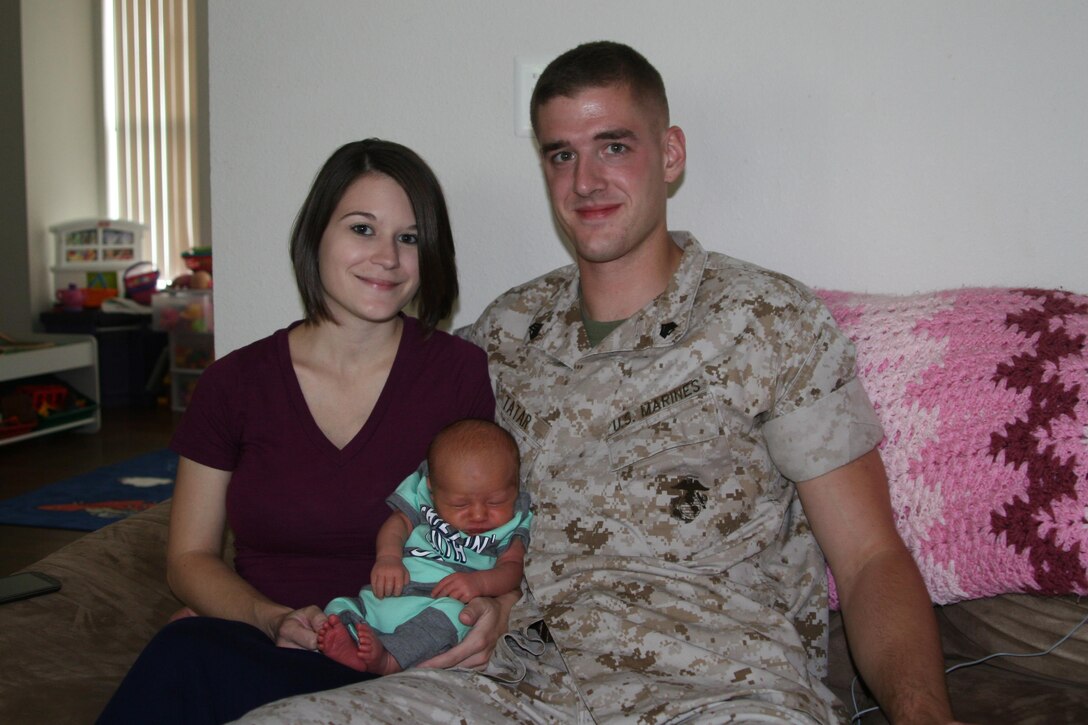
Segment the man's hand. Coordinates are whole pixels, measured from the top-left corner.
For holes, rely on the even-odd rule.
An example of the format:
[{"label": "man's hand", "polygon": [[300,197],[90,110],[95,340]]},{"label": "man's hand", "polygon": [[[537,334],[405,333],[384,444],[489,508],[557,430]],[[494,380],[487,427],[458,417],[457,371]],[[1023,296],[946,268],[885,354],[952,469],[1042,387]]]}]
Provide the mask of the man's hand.
[{"label": "man's hand", "polygon": [[389,596],[399,596],[410,579],[408,572],[399,556],[383,556],[379,555],[371,572],[371,587],[373,592],[379,599]]},{"label": "man's hand", "polygon": [[521,595],[520,591],[515,591],[496,598],[476,598],[469,602],[460,614],[460,621],[472,628],[463,641],[449,650],[419,664],[420,667],[437,668],[446,668],[457,667],[482,670],[487,666],[499,638],[507,631],[510,611]]}]

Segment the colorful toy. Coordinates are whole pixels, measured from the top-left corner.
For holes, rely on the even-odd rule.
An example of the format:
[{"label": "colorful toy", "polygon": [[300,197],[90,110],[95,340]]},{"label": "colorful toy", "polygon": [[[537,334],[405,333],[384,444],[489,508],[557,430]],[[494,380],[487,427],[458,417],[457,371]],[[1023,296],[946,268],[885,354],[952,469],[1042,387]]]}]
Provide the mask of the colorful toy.
[{"label": "colorful toy", "polygon": [[162,308],[159,315],[158,328],[169,331],[176,327],[180,318],[180,308],[167,306]]},{"label": "colorful toy", "polygon": [[83,310],[85,296],[82,290],[76,284],[72,283],[65,289],[57,290],[55,295],[63,310],[71,312],[77,312]]},{"label": "colorful toy", "polygon": [[143,305],[150,305],[151,297],[156,289],[159,273],[149,262],[137,262],[126,269],[123,277],[127,297]]},{"label": "colorful toy", "polygon": [[140,258],[147,249],[146,244],[147,226],[136,222],[125,220],[84,219],[51,226],[50,230],[55,236],[57,252],[55,257],[58,266],[53,271],[75,270],[84,271],[105,271],[123,269],[125,265]]},{"label": "colorful toy", "polygon": [[204,307],[200,302],[190,304],[180,312],[180,319],[188,323],[187,328],[195,332],[202,332],[206,331],[206,322],[204,316]]},{"label": "colorful toy", "polygon": [[206,345],[202,346],[200,345],[192,346],[177,344],[176,343],[174,353],[175,368],[190,370],[202,370],[208,366],[214,359],[214,355],[212,349]]},{"label": "colorful toy", "polygon": [[210,273],[212,272],[212,248],[208,246],[195,247],[181,254],[186,267],[194,271],[204,271]]},{"label": "colorful toy", "polygon": [[171,332],[175,331],[204,333],[213,331],[211,294],[203,291],[195,291],[191,292],[168,290],[166,292],[155,294],[152,300],[153,316],[153,325],[155,329]]},{"label": "colorful toy", "polygon": [[107,271],[109,272],[86,272],[87,288],[96,289],[118,289],[117,272]]},{"label": "colorful toy", "polygon": [[90,309],[95,309],[100,308],[105,300],[118,296],[118,290],[114,288],[86,288],[83,290],[84,298],[84,307]]},{"label": "colorful toy", "polygon": [[30,384],[19,386],[16,390],[31,397],[33,407],[41,414],[41,410],[55,410],[63,407],[68,397],[68,390],[65,386],[56,384]]}]

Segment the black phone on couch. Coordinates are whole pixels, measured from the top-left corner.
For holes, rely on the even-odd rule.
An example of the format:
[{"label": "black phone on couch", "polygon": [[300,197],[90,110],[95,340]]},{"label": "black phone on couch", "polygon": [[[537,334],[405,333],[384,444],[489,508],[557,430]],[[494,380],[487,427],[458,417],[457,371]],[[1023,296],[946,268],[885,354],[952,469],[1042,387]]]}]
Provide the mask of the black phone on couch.
[{"label": "black phone on couch", "polygon": [[61,583],[56,579],[40,572],[31,571],[0,577],[0,604],[36,596],[57,591],[61,588]]}]

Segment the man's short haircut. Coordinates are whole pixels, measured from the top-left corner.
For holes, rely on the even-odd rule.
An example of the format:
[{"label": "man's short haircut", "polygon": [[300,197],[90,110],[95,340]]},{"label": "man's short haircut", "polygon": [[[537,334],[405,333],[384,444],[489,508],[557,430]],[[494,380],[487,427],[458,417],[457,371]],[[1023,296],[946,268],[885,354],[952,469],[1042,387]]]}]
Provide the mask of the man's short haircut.
[{"label": "man's short haircut", "polygon": [[363,175],[381,173],[393,179],[405,192],[411,204],[417,226],[420,287],[416,297],[418,320],[427,334],[449,315],[458,294],[458,285],[453,238],[446,205],[440,184],[431,169],[414,151],[400,144],[372,138],[346,144],[333,153],[318,173],[295,220],[290,242],[290,254],[307,321],[312,324],[332,320],[320,275],[319,262],[320,243],[334,211],[349,186]]},{"label": "man's short haircut", "polygon": [[549,63],[538,79],[530,100],[530,119],[535,135],[538,131],[539,107],[558,96],[573,97],[585,89],[610,86],[626,86],[639,104],[661,113],[664,125],[668,127],[669,109],[664,83],[659,73],[645,57],[627,45],[610,41],[596,41],[580,45],[562,54]]},{"label": "man's short haircut", "polygon": [[439,432],[432,441],[428,449],[427,456],[428,466],[433,469],[436,457],[442,454],[464,455],[483,452],[489,455],[505,455],[509,457],[514,467],[515,484],[520,486],[520,455],[517,442],[509,432],[494,422],[482,419],[464,419],[448,425]]}]

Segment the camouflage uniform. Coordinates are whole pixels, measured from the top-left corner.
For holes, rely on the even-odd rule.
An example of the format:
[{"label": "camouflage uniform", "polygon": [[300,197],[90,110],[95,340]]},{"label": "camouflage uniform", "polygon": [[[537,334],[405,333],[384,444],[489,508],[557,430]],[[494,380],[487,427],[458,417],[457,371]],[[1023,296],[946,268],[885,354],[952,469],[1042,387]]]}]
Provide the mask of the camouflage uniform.
[{"label": "camouflage uniform", "polygon": [[[439,714],[439,704],[401,701],[418,687],[450,697],[444,710],[470,721],[599,722],[833,722],[844,715],[825,685],[827,603],[824,564],[792,483],[814,478],[867,453],[883,434],[855,372],[852,346],[820,303],[798,282],[719,254],[708,254],[689,233],[674,233],[684,257],[667,290],[591,349],[582,324],[576,266],[566,267],[513,289],[488,307],[473,329],[474,339],[488,352],[501,421],[520,441],[523,476],[535,513],[525,572],[528,591],[513,613],[510,633],[497,649],[488,673],[512,683],[507,688],[474,672],[419,673],[415,684],[390,678],[346,688],[355,702],[338,701],[336,713],[398,718],[391,706],[421,722]],[[555,644],[545,645],[531,625],[542,619]],[[306,708],[279,711],[297,721]],[[297,699],[328,701],[329,692]]]}]

